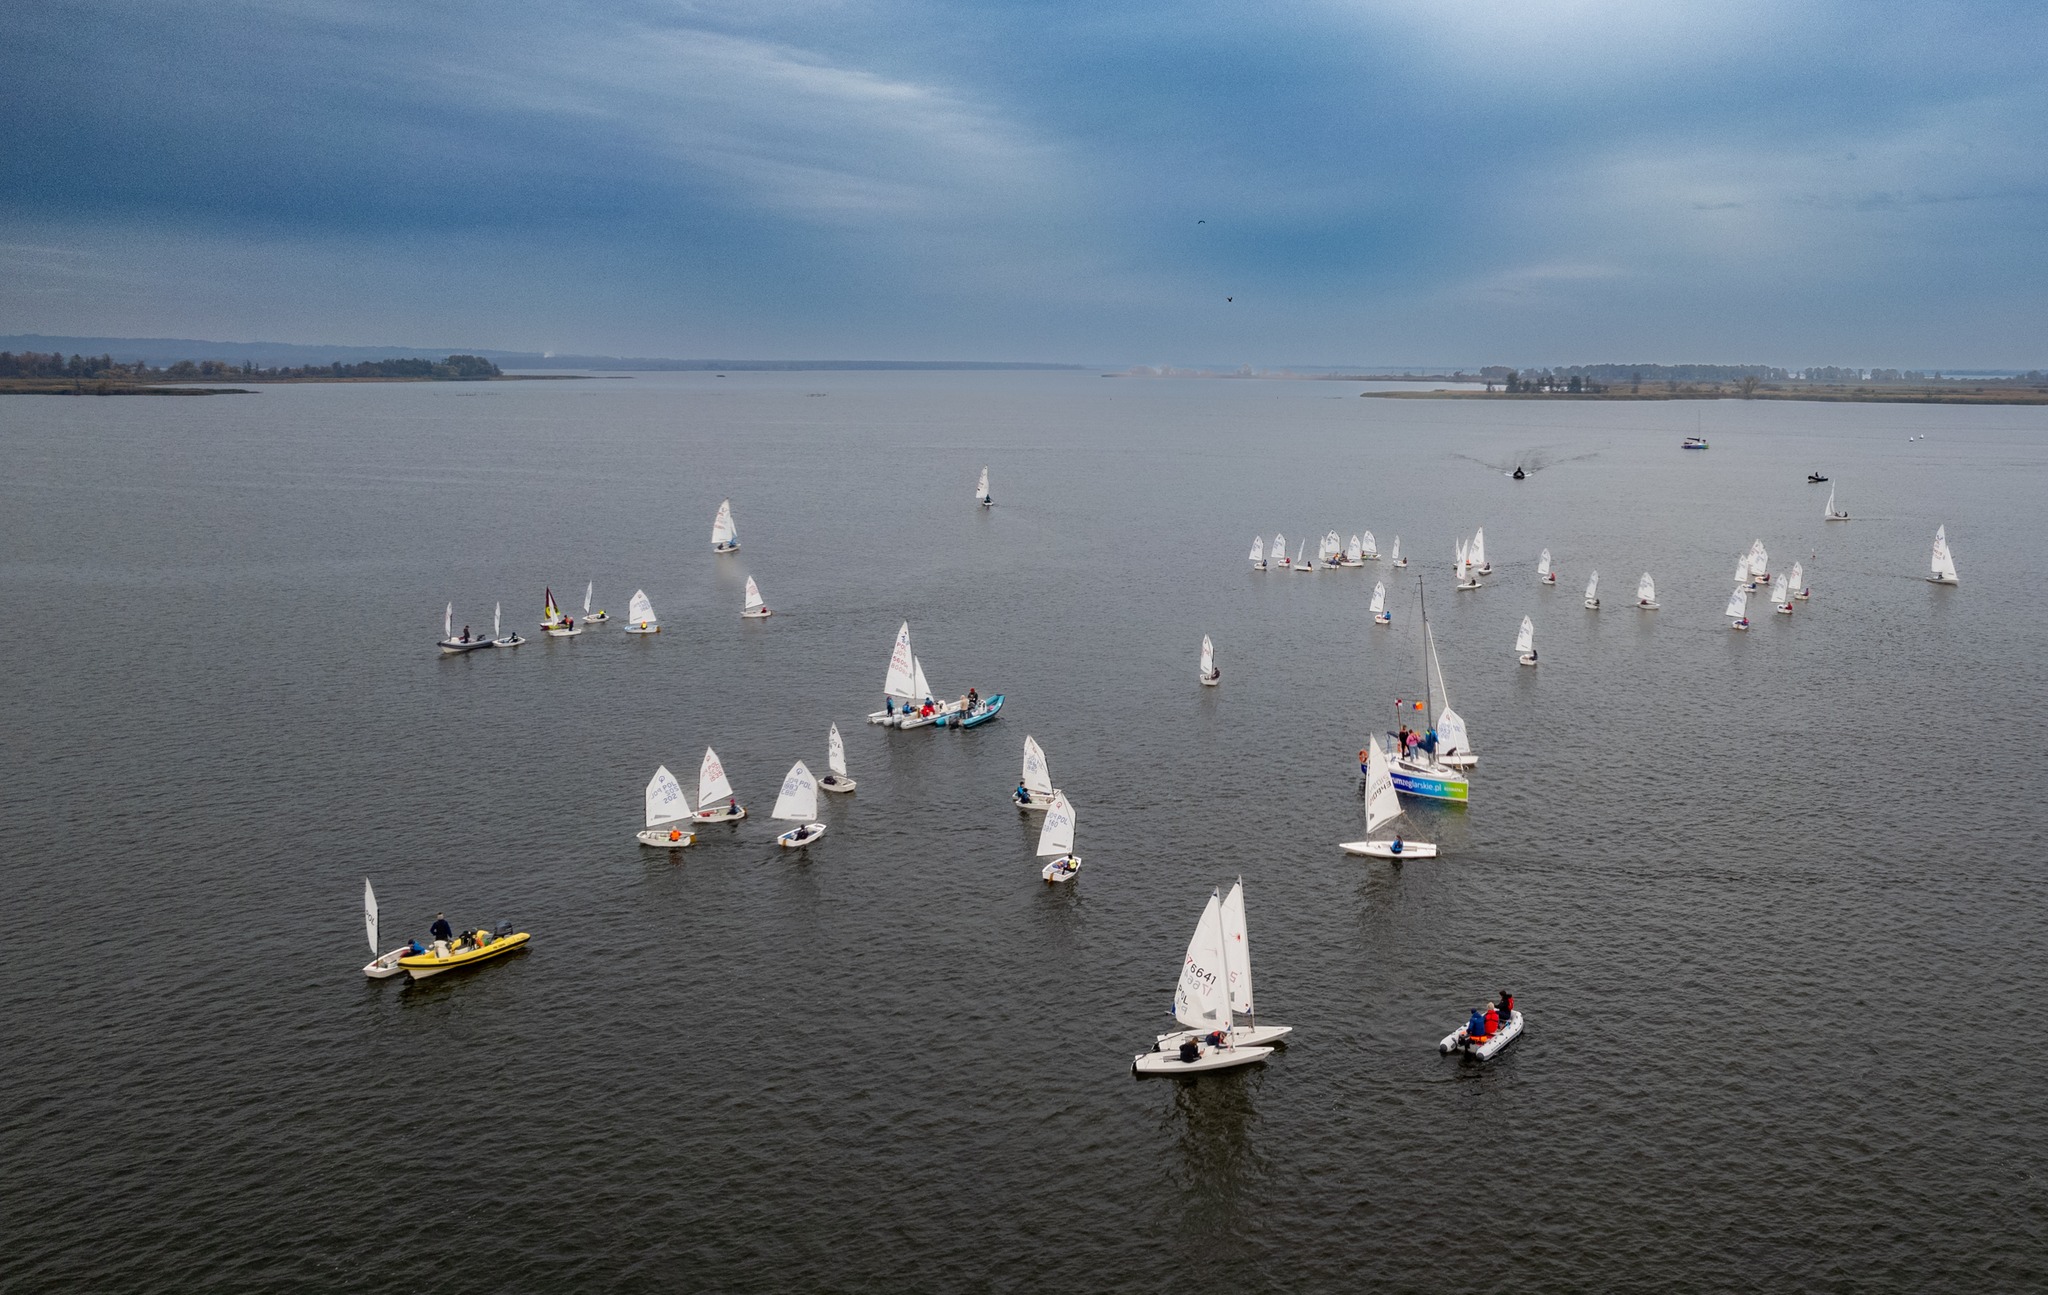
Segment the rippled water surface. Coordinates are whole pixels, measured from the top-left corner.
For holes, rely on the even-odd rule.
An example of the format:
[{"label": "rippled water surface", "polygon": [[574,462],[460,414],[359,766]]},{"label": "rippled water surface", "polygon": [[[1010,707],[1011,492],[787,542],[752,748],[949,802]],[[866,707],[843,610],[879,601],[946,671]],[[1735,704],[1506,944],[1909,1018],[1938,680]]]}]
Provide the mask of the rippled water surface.
[{"label": "rippled water surface", "polygon": [[[2048,416],[2039,410],[1782,404],[1490,404],[1359,399],[1353,384],[836,373],[454,385],[294,386],[213,399],[13,399],[0,408],[0,568],[6,592],[0,1143],[8,1289],[478,1289],[509,1272],[520,1289],[1162,1289],[2015,1288],[2048,1280],[2048,1085],[2039,1074],[2048,729],[2042,532]],[[1354,752],[1419,685],[1414,576],[1425,576],[1451,694],[1482,756],[1469,808],[1413,811],[1445,857],[1396,869],[1338,853],[1364,826]],[[1210,888],[1245,878],[1262,1016],[1298,1030],[1268,1065],[1193,1083],[1133,1080],[1129,1058],[1160,1029],[1185,942]],[[362,877],[376,881],[390,935],[512,919],[535,938],[509,961],[419,984],[363,978]],[[688,786],[709,743],[756,816],[673,858],[635,845],[643,782],[663,762]],[[892,635],[906,617],[936,688],[1007,693],[1002,721],[967,734],[870,728]],[[1085,874],[1072,889],[1038,882],[1035,829],[1005,804],[1029,732],[1077,806]],[[859,785],[806,856],[776,851],[765,811],[793,759],[821,766],[837,720]],[[1370,529],[1416,561],[1306,577],[1248,570],[1250,536]],[[1814,599],[1735,635],[1719,615],[1737,552],[1761,536],[1780,570],[1803,559]],[[614,615],[644,586],[667,632],[537,638],[543,585],[575,606],[588,579]],[[1529,1033],[1489,1067],[1438,1057],[1433,1042],[1502,985],[1526,1008]],[[442,661],[432,649],[446,601],[478,628],[500,599],[527,647]],[[1496,576],[1479,593],[1450,592],[1452,540],[1484,524]],[[1925,584],[1932,530],[1945,521],[1965,583]],[[1811,468],[1832,472],[1854,522],[1824,526]],[[730,495],[745,547],[714,558],[708,522]],[[1520,669],[1510,649],[1521,616],[1535,618],[1542,665]],[[778,613],[764,624],[737,617],[748,573]],[[1213,691],[1193,678],[1205,632],[1226,670]],[[1395,625],[1368,623],[1373,580],[1388,580]],[[1663,611],[1627,605],[1642,570],[1656,575]],[[1546,546],[1564,575],[1545,590],[1532,569]],[[986,462],[999,507],[969,498]],[[1598,567],[1606,609],[1579,606]]]}]

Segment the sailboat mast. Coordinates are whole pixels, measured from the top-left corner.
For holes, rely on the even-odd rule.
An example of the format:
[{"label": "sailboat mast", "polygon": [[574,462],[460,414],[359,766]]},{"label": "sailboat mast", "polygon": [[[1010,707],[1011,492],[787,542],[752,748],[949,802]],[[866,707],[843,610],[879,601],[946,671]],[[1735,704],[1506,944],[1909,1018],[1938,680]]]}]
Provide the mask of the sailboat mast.
[{"label": "sailboat mast", "polygon": [[1421,608],[1422,648],[1422,672],[1424,677],[1425,695],[1426,730],[1434,730],[1433,699],[1430,688],[1429,661],[1430,644],[1426,608],[1426,596],[1423,577],[1418,575],[1418,596]]}]

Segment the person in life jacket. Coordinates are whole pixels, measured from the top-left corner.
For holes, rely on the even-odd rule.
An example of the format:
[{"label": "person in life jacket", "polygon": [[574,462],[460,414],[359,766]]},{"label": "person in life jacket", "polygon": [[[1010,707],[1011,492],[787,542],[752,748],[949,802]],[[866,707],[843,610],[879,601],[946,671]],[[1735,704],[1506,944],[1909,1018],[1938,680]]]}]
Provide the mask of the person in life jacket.
[{"label": "person in life jacket", "polygon": [[1489,1038],[1498,1032],[1501,1020],[1494,1004],[1489,1003],[1485,1012],[1484,1025],[1485,1033]]},{"label": "person in life jacket", "polygon": [[1483,1008],[1474,1008],[1465,1030],[1467,1041],[1474,1043],[1483,1042],[1487,1036],[1487,1032],[1485,1028],[1485,1014]]},{"label": "person in life jacket", "polygon": [[1499,995],[1499,1010],[1500,1018],[1503,1024],[1511,1023],[1514,1011],[1514,997],[1509,991],[1502,989]]}]

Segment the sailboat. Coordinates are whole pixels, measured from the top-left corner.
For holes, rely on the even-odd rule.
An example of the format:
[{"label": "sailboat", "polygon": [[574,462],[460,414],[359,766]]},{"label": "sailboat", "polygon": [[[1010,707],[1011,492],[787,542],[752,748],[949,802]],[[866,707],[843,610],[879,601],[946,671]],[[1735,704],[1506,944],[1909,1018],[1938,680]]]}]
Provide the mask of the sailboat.
[{"label": "sailboat", "polygon": [[1650,610],[1656,609],[1661,605],[1656,601],[1654,581],[1646,570],[1641,577],[1638,584],[1636,606],[1641,609]]},{"label": "sailboat", "polygon": [[1055,791],[1047,812],[1036,851],[1039,857],[1053,857],[1042,869],[1041,875],[1048,884],[1071,881],[1078,873],[1083,860],[1072,852],[1075,828],[1075,811],[1063,792]]},{"label": "sailboat", "polygon": [[1199,660],[1198,675],[1200,682],[1206,686],[1215,686],[1220,682],[1221,672],[1214,662],[1214,650],[1210,637],[1205,635],[1203,639]]},{"label": "sailboat", "polygon": [[1547,585],[1555,585],[1557,581],[1557,572],[1552,568],[1550,551],[1546,548],[1541,551],[1537,568],[1540,583]]},{"label": "sailboat", "polygon": [[894,726],[909,716],[909,705],[917,697],[912,669],[914,660],[907,622],[900,627],[893,647],[885,681],[885,709],[867,716],[869,723]]},{"label": "sailboat", "polygon": [[1249,554],[1249,559],[1254,570],[1259,571],[1266,571],[1268,567],[1265,555],[1263,535],[1255,535]]},{"label": "sailboat", "polygon": [[596,624],[608,622],[609,618],[608,613],[601,609],[594,612],[591,609],[594,593],[594,581],[587,583],[584,605],[584,620],[586,624]]},{"label": "sailboat", "polygon": [[826,832],[826,825],[816,821],[818,788],[816,779],[800,759],[787,774],[771,814],[777,820],[794,822],[800,825],[777,836],[777,845],[783,848],[801,848],[815,842]]},{"label": "sailboat", "polygon": [[1025,739],[1019,791],[1012,793],[1011,800],[1020,811],[1047,810],[1059,794],[1051,783],[1045,754],[1033,737],[1027,735]]},{"label": "sailboat", "polygon": [[745,584],[745,601],[742,614],[742,618],[764,619],[772,615],[772,611],[766,606],[754,577],[748,575]]},{"label": "sailboat", "polygon": [[1475,590],[1481,588],[1470,553],[1469,543],[1461,540],[1456,547],[1456,579],[1455,588],[1462,591]]},{"label": "sailboat", "polygon": [[694,843],[695,835],[681,827],[691,820],[692,812],[679,783],[665,766],[661,766],[644,789],[645,828],[636,834],[636,839],[643,845],[660,848],[678,849],[687,847]]},{"label": "sailboat", "polygon": [[1390,552],[1390,561],[1395,568],[1406,568],[1407,560],[1401,556],[1400,547],[1400,538],[1397,534],[1394,538]]},{"label": "sailboat", "polygon": [[1314,559],[1306,555],[1304,540],[1297,548],[1296,556],[1290,569],[1298,573],[1314,573],[1316,568]]},{"label": "sailboat", "polygon": [[1325,566],[1334,566],[1340,563],[1344,549],[1344,542],[1337,532],[1333,531],[1325,536],[1319,545],[1318,560]]},{"label": "sailboat", "polygon": [[582,631],[573,618],[561,612],[554,602],[550,587],[545,594],[543,629],[549,637],[570,637],[579,635]]},{"label": "sailboat", "polygon": [[[1174,1017],[1196,1037],[1172,1051],[1153,1050],[1135,1055],[1133,1072],[1140,1075],[1180,1075],[1232,1068],[1264,1061],[1275,1050],[1269,1046],[1237,1045],[1236,1040],[1220,897],[1213,889],[1185,953],[1174,997]],[[1220,1045],[1207,1042],[1212,1034],[1221,1038]]]},{"label": "sailboat", "polygon": [[1824,507],[1823,517],[1825,521],[1848,520],[1850,515],[1843,511],[1837,511],[1835,488],[1831,483],[1830,493]]},{"label": "sailboat", "polygon": [[[1403,814],[1388,758],[1375,737],[1369,735],[1365,770],[1368,836]],[[1435,843],[1405,840],[1398,833],[1389,840],[1365,840],[1340,843],[1340,848],[1349,854],[1395,860],[1436,858],[1439,852]]]},{"label": "sailboat", "polygon": [[1470,548],[1470,560],[1478,576],[1492,575],[1492,567],[1485,557],[1483,526],[1476,529]]},{"label": "sailboat", "polygon": [[976,500],[985,508],[994,506],[989,483],[989,468],[985,465],[980,473],[975,494]]},{"label": "sailboat", "polygon": [[817,781],[821,790],[833,793],[852,793],[856,788],[857,783],[848,776],[847,766],[843,741],[835,722],[828,731],[828,774]]},{"label": "sailboat", "polygon": [[[1371,530],[1363,531],[1362,539],[1361,556],[1363,560],[1376,561],[1380,559],[1380,555],[1377,549],[1375,538]],[[1398,539],[1395,546],[1398,550]]]},{"label": "sailboat", "polygon": [[1753,592],[1755,588],[1755,581],[1750,569],[1749,556],[1745,553],[1738,556],[1737,566],[1735,570],[1734,578],[1736,586],[1745,592]]},{"label": "sailboat", "polygon": [[1350,539],[1345,547],[1341,561],[1342,565],[1349,567],[1361,567],[1365,560],[1363,547],[1359,536],[1354,534]]},{"label": "sailboat", "polygon": [[1770,580],[1768,553],[1759,537],[1754,540],[1750,550],[1750,566],[1755,580],[1760,583]]},{"label": "sailboat", "polygon": [[628,634],[656,634],[662,631],[650,600],[643,590],[636,590],[630,601],[628,624],[624,627]]},{"label": "sailboat", "polygon": [[1747,614],[1748,590],[1741,585],[1737,585],[1732,592],[1723,613],[1731,619],[1731,630],[1746,631],[1751,627]]},{"label": "sailboat", "polygon": [[1392,618],[1385,608],[1385,587],[1383,582],[1377,582],[1369,606],[1375,624],[1382,625],[1390,624]]},{"label": "sailboat", "polygon": [[[1433,684],[1434,690],[1428,694],[1428,705],[1435,707],[1433,727],[1438,736],[1435,763],[1454,769],[1469,769],[1476,766],[1478,757],[1472,745],[1465,721],[1452,707],[1445,678],[1434,642],[1433,629],[1427,623],[1425,615],[1423,628],[1427,651],[1429,676],[1425,679],[1426,686]],[[1390,759],[1399,764],[1399,753],[1390,753]],[[1466,797],[1460,793],[1445,798],[1462,800]],[[1404,785],[1401,790],[1415,794]]]},{"label": "sailboat", "polygon": [[1519,663],[1524,666],[1535,667],[1538,663],[1538,655],[1533,644],[1534,632],[1532,617],[1525,615],[1518,630],[1515,647]]},{"label": "sailboat", "polygon": [[370,978],[382,979],[397,975],[401,970],[398,959],[409,951],[410,944],[385,952],[379,952],[379,911],[377,901],[369,879],[365,877],[364,900],[364,913],[367,935],[373,958],[362,970]]},{"label": "sailboat", "polygon": [[[1248,1023],[1232,1023],[1229,1038],[1237,1046],[1265,1046],[1292,1034],[1293,1026],[1257,1024],[1242,876],[1223,899],[1220,914],[1224,946],[1224,959],[1233,1018],[1244,1017]],[[1194,1030],[1182,1030],[1159,1035],[1155,1043],[1155,1051],[1177,1051],[1184,1041],[1200,1041],[1201,1033]]]},{"label": "sailboat", "polygon": [[567,618],[560,612],[553,599],[551,588],[547,588],[544,595],[544,612],[541,627],[545,630],[551,630],[564,623]]},{"label": "sailboat", "polygon": [[716,514],[712,531],[712,545],[714,552],[723,553],[737,551],[740,547],[731,507],[730,500],[726,499],[721,504]]},{"label": "sailboat", "polygon": [[918,702],[930,704],[930,713],[925,715],[921,706],[899,716],[897,727],[907,729],[936,725],[944,726],[953,714],[963,708],[959,700],[943,703],[935,701],[933,691],[922,668],[921,659],[912,655],[912,679],[914,695]]},{"label": "sailboat", "polygon": [[1803,582],[1803,563],[1795,562],[1788,581],[1788,587],[1793,591],[1792,596],[1795,600],[1803,601],[1810,599],[1810,588]]},{"label": "sailboat", "polygon": [[1771,596],[1775,611],[1779,614],[1790,615],[1795,611],[1790,596],[1787,578],[1782,572],[1774,580]]},{"label": "sailboat", "polygon": [[472,636],[466,627],[461,636],[457,637],[452,627],[452,602],[444,609],[444,637],[437,645],[443,655],[456,655],[494,646],[494,639],[484,636]]},{"label": "sailboat", "polygon": [[1945,523],[1937,527],[1934,539],[1932,554],[1932,573],[1927,579],[1933,583],[1947,585],[1959,585],[1957,566],[1945,539]]},{"label": "sailboat", "polygon": [[1584,596],[1584,605],[1587,609],[1598,610],[1600,606],[1600,601],[1597,595],[1598,582],[1599,578],[1597,570],[1590,573]]},{"label": "sailboat", "polygon": [[[1456,766],[1476,764],[1476,756],[1470,754],[1464,722],[1446,704],[1440,713],[1434,709],[1435,690],[1431,686],[1431,669],[1434,652],[1426,611],[1426,601],[1418,578],[1418,594],[1421,599],[1422,664],[1425,680],[1425,700],[1413,702],[1397,701],[1397,708],[1425,711],[1425,731],[1435,731],[1440,756],[1417,749],[1413,755],[1397,746],[1387,762],[1397,790],[1412,796],[1463,803],[1469,800],[1469,782]],[[1370,747],[1359,752],[1360,773],[1370,775]]]},{"label": "sailboat", "polygon": [[698,808],[693,817],[697,822],[723,822],[736,821],[747,816],[747,810],[738,804],[733,790],[716,752],[708,746],[700,767]]},{"label": "sailboat", "polygon": [[1275,562],[1282,568],[1287,568],[1291,566],[1285,546],[1283,533],[1276,533],[1272,547]]},{"label": "sailboat", "polygon": [[525,640],[514,631],[509,634],[502,633],[502,603],[494,604],[494,613],[492,646],[498,648],[515,648],[524,644]]}]

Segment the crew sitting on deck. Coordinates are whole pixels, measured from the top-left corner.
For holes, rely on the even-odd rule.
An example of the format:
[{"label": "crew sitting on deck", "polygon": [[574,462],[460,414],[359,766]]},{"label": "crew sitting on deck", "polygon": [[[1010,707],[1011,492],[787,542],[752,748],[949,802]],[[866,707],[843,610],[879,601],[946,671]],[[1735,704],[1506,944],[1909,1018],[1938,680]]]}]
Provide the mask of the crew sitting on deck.
[{"label": "crew sitting on deck", "polygon": [[1183,1041],[1179,1049],[1179,1059],[1185,1063],[1191,1063],[1200,1059],[1201,1054],[1199,1045],[1193,1037]]},{"label": "crew sitting on deck", "polygon": [[1501,1019],[1493,1003],[1489,1003],[1485,1012],[1484,1023],[1485,1033],[1489,1038],[1497,1033],[1501,1023]]},{"label": "crew sitting on deck", "polygon": [[1391,853],[1397,855],[1402,853],[1404,847],[1402,839],[1397,835],[1391,840],[1389,848]]},{"label": "crew sitting on deck", "polygon": [[1019,805],[1030,805],[1032,798],[1031,793],[1026,785],[1021,780],[1014,794],[1015,799]]},{"label": "crew sitting on deck", "polygon": [[1227,1039],[1222,1030],[1214,1030],[1204,1036],[1204,1041],[1213,1047],[1223,1047]]}]

